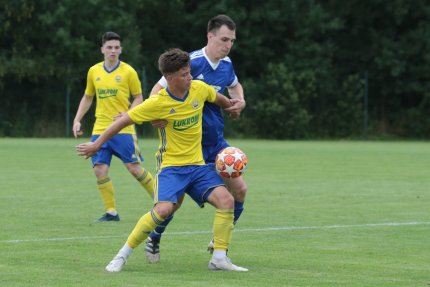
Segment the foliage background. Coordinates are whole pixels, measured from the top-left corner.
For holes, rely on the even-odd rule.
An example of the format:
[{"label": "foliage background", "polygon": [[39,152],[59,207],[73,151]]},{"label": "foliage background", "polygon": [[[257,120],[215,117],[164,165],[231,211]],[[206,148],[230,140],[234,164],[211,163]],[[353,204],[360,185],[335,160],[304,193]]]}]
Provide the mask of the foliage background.
[{"label": "foliage background", "polygon": [[[141,78],[146,95],[160,76],[156,64],[159,54],[170,47],[177,47],[190,51],[203,47],[206,42],[206,25],[209,18],[222,12],[229,15],[237,22],[237,41],[230,55],[234,62],[237,74],[245,89],[247,106],[240,121],[227,123],[226,136],[286,139],[376,137],[429,138],[430,132],[430,64],[430,3],[424,0],[362,1],[318,0],[279,0],[257,1],[253,0],[219,1],[172,0],[164,1],[134,0],[61,0],[8,0],[0,2],[0,94],[2,101],[0,108],[0,136],[19,137],[59,137],[70,136],[71,123],[83,92],[88,67],[102,60],[99,47],[101,35],[108,30],[117,31],[123,38],[123,60],[135,67]],[[84,127],[89,135],[93,118],[91,110],[85,119]],[[140,128],[144,135],[154,135],[149,125]]]}]

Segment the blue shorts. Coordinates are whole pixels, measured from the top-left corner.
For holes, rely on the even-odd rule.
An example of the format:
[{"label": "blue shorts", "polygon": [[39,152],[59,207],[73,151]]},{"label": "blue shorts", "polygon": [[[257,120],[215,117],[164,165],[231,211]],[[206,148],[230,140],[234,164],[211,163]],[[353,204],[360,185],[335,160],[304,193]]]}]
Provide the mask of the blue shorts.
[{"label": "blue shorts", "polygon": [[[106,164],[110,167],[111,160],[113,155],[119,158],[125,164],[130,163],[141,162],[145,159],[141,156],[140,150],[138,146],[137,139],[136,135],[130,134],[116,134],[110,139],[105,143],[102,146],[98,152],[91,158],[92,160],[93,167],[97,164]],[[90,141],[94,142],[100,135],[93,135]]]},{"label": "blue shorts", "polygon": [[220,141],[215,145],[202,145],[203,155],[204,159],[206,163],[215,163],[215,159],[218,153],[223,149],[230,146],[223,138],[221,141]]},{"label": "blue shorts", "polygon": [[161,173],[157,174],[155,184],[154,203],[161,202],[170,202],[177,203],[179,199],[184,192],[188,194],[200,207],[203,207],[209,196],[215,187],[224,186],[224,182],[222,180],[217,174],[215,170],[215,166],[211,163],[206,165],[198,165],[182,166],[178,167],[174,166],[170,166],[162,169]]}]

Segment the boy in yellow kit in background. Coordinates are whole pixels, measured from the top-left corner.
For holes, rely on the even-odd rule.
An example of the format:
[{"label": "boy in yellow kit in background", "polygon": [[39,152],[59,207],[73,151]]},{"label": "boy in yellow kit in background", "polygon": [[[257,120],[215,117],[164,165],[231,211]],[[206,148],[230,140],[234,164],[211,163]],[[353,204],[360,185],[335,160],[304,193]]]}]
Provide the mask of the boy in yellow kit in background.
[{"label": "boy in yellow kit in background", "polygon": [[[117,116],[140,104],[143,100],[141,83],[135,70],[129,65],[119,60],[119,56],[122,51],[120,35],[113,32],[107,32],[103,35],[101,51],[104,56],[104,61],[94,65],[88,71],[86,88],[75,117],[72,130],[75,138],[83,134],[80,122],[91,106],[95,96],[96,100],[96,109],[95,114],[96,120],[93,128],[91,141],[95,141],[103,131],[107,129]],[[153,184],[152,175],[141,166],[142,158],[138,145],[134,125],[130,125],[106,142],[92,159],[93,170],[97,179],[97,184],[105,209],[105,214],[98,221],[120,221],[116,206],[114,188],[109,175],[109,168],[113,154],[122,160],[127,169],[145,189],[152,198],[153,192]],[[133,99],[131,106],[129,99],[131,95]]]}]

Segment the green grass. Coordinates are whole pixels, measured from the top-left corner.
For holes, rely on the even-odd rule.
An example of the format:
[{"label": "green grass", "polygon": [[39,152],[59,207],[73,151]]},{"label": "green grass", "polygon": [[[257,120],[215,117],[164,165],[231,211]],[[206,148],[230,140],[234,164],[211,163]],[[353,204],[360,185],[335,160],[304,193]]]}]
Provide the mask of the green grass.
[{"label": "green grass", "polygon": [[[249,164],[245,177],[249,188],[245,211],[236,228],[229,254],[234,262],[251,270],[246,273],[212,272],[207,271],[207,263],[210,258],[205,249],[210,238],[214,209],[209,206],[201,210],[188,198],[169,227],[162,243],[162,261],[156,265],[147,264],[141,245],[134,253],[122,273],[112,274],[104,273],[104,267],[123,244],[138,218],[151,207],[151,201],[118,160],[112,162],[111,176],[117,192],[117,202],[122,221],[115,223],[93,223],[103,212],[90,162],[76,156],[74,146],[83,140],[67,139],[0,139],[0,206],[1,210],[0,255],[0,286],[430,286],[430,144],[426,142],[331,142],[232,140],[231,144],[241,147],[248,154]],[[154,152],[158,141],[142,139],[140,143],[145,159],[144,166],[154,171]]]}]

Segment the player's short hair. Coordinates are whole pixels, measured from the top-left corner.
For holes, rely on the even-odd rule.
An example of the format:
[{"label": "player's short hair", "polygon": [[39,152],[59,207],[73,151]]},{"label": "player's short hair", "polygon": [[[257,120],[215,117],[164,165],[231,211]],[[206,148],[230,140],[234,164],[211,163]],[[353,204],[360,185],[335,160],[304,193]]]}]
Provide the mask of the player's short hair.
[{"label": "player's short hair", "polygon": [[120,35],[114,32],[106,32],[102,37],[102,45],[106,44],[104,43],[111,40],[116,40],[121,41],[121,39]]},{"label": "player's short hair", "polygon": [[209,32],[216,33],[223,25],[227,26],[229,30],[235,31],[236,29],[236,25],[234,21],[228,16],[223,14],[220,14],[210,19],[207,26],[207,32]]},{"label": "player's short hair", "polygon": [[190,58],[188,53],[177,48],[172,48],[161,54],[158,60],[159,69],[162,74],[166,75],[177,72],[178,71],[182,68],[189,66],[190,66]]}]

